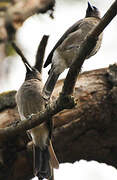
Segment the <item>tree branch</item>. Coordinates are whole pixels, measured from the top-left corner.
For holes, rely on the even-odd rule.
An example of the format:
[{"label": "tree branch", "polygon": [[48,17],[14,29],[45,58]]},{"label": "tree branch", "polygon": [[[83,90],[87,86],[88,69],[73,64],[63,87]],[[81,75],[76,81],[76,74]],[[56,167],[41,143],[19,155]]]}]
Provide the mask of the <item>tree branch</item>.
[{"label": "tree branch", "polygon": [[[71,67],[69,71],[66,79],[65,79],[63,88],[62,93],[59,97],[58,100],[50,105],[47,106],[46,110],[35,115],[31,115],[28,120],[25,121],[20,123],[17,127],[10,127],[5,129],[1,129],[0,132],[0,136],[8,137],[10,135],[14,135],[26,130],[30,129],[40,124],[46,119],[50,118],[55,114],[66,108],[71,108],[74,106],[73,99],[69,96],[73,91],[74,86],[77,78],[77,76],[80,70],[85,58],[95,44],[97,39],[97,33],[99,36],[97,29],[99,29],[101,34],[102,31],[106,26],[112,19],[116,14],[115,10],[117,7],[117,1],[114,2],[109,11],[112,14],[109,14],[109,16],[107,11],[106,15],[102,18],[101,23],[101,24],[105,24],[102,28],[102,25],[100,28],[100,22],[95,28],[87,37],[80,48],[79,54],[78,54],[77,58]],[[105,20],[107,16],[108,15],[109,20],[110,21]],[[97,32],[96,33],[96,34],[93,33]],[[70,81],[68,80],[71,79]],[[67,83],[70,82],[72,83]],[[112,18],[109,18],[110,17]]]},{"label": "tree branch", "polygon": [[[62,92],[57,100],[50,105],[47,106],[46,110],[37,114],[31,114],[28,120],[19,123],[17,126],[13,127],[13,126],[0,129],[1,144],[3,140],[8,140],[6,144],[9,142],[10,137],[16,138],[16,134],[18,135],[23,132],[38,125],[46,119],[50,118],[54,115],[59,112],[61,112],[55,116],[54,116],[55,128],[53,134],[53,144],[56,145],[54,148],[58,158],[60,162],[73,162],[82,158],[89,160],[96,160],[100,162],[105,162],[114,166],[117,167],[117,163],[116,159],[117,149],[116,141],[117,135],[116,111],[117,107],[117,75],[117,71],[115,67],[113,68],[111,67],[107,74],[107,69],[99,70],[93,72],[94,78],[94,85],[92,82],[92,73],[89,80],[89,84],[86,86],[88,80],[83,81],[81,75],[81,81],[80,83],[79,79],[74,94],[76,98],[77,104],[74,109],[68,110],[60,111],[66,108],[70,108],[74,107],[74,102],[70,95],[73,91],[77,76],[80,70],[86,56],[90,51],[90,50],[95,44],[97,37],[107,25],[109,22],[116,14],[115,10],[111,10],[110,12],[114,13],[113,17],[109,12],[109,21],[102,19],[103,23],[103,27],[99,24],[95,29],[86,39],[80,49],[80,52],[77,59],[71,67],[68,74],[66,79],[64,85]],[[27,178],[27,175],[32,178],[32,167],[30,166],[23,174],[22,170],[22,176],[18,177],[17,174],[22,167],[28,167],[30,160],[29,160],[31,156],[27,157],[26,155],[28,150],[25,143],[22,148],[22,143],[20,142],[22,149],[19,150],[19,145],[14,151],[14,147],[16,148],[16,143],[12,148],[11,145],[7,146],[0,146],[0,154],[2,149],[3,150],[6,164],[2,164],[1,158],[0,161],[0,167],[2,179],[13,180],[24,179],[24,173]],[[113,8],[117,9],[117,1],[114,2]],[[84,85],[79,86],[82,81]],[[4,147],[5,148],[10,151],[5,151]],[[94,38],[93,36],[93,32],[95,32]],[[4,179],[2,175],[6,176]],[[64,137],[63,141],[60,140]],[[9,174],[12,176],[9,178]],[[18,154],[16,150],[17,150],[18,148]],[[8,162],[9,158],[11,160]],[[10,166],[5,166],[8,164]],[[32,162],[29,164],[32,165]],[[56,91],[58,92],[58,88]]]},{"label": "tree branch", "polygon": [[[60,163],[69,162],[79,161],[80,159],[91,160],[95,160],[102,163],[106,163],[117,168],[117,161],[116,157],[117,151],[117,141],[116,143],[117,135],[117,71],[117,65],[113,65],[108,68],[105,68],[82,73],[77,80],[75,88],[74,95],[78,105],[71,109],[66,109],[55,115],[53,118],[54,125],[52,142],[58,159]],[[25,177],[33,177],[32,149],[31,142],[29,143],[27,142],[26,137],[22,136],[24,134],[22,133],[15,136],[8,136],[6,143],[1,145],[2,139],[0,136],[0,179],[11,180],[18,180],[25,179]],[[9,121],[14,123],[20,118],[16,109],[6,105],[6,109],[0,113],[0,127],[7,127]],[[56,85],[53,94],[56,98],[58,96],[62,86],[64,80],[60,80]],[[1,151],[3,151],[3,160],[1,165]]]},{"label": "tree branch", "polygon": [[52,104],[47,106],[45,110],[45,111],[37,113],[38,114],[31,114],[27,120],[23,121],[21,121],[16,127],[10,126],[12,127],[7,127],[3,129],[0,129],[0,139],[1,137],[3,141],[4,140],[8,138],[8,137],[15,136],[15,135],[26,131],[27,130],[28,130],[40,124],[46,120],[50,119],[55,114],[59,112],[64,109],[70,109],[74,107],[74,103],[73,98],[66,96],[67,97],[63,96],[58,96],[60,97],[56,100],[58,101],[53,102]]},{"label": "tree branch", "polygon": [[35,66],[34,66],[37,70],[38,68],[38,70],[41,74],[42,71],[43,61],[45,53],[45,49],[48,41],[49,36],[44,35],[40,43],[37,51],[36,58]]},{"label": "tree branch", "polygon": [[116,0],[109,9],[103,17],[99,23],[87,36],[85,40],[80,47],[79,51],[78,52],[77,57],[74,61],[74,62],[71,66],[69,71],[68,72],[67,76],[64,82],[64,87],[63,85],[62,93],[66,95],[71,95],[73,92],[76,81],[77,78],[82,66],[87,55],[90,54],[90,53],[92,49],[95,45],[99,35],[100,35],[105,28],[111,21],[116,15],[117,13],[117,0]]},{"label": "tree branch", "polygon": [[17,53],[22,59],[22,60],[24,63],[25,64],[26,63],[30,68],[30,65],[25,57],[22,52],[16,45],[13,41],[12,44],[12,45],[15,50]]},{"label": "tree branch", "polygon": [[[95,28],[87,37],[80,48],[79,54],[78,54],[77,58],[71,67],[68,73],[67,77],[64,82],[64,86],[63,87],[62,92],[59,97],[55,102],[50,105],[48,105],[45,111],[34,115],[30,115],[29,119],[23,122],[19,123],[20,124],[16,127],[11,127],[3,129],[0,130],[0,135],[1,137],[5,137],[12,136],[19,133],[30,129],[40,124],[46,119],[50,118],[57,113],[66,108],[70,108],[74,107],[74,103],[72,98],[69,96],[73,91],[74,86],[77,78],[77,76],[80,70],[85,58],[95,44],[97,39],[97,35],[98,33],[98,36],[102,31],[116,14],[115,10],[112,9],[117,9],[117,0],[116,0],[114,4],[111,7],[109,11],[110,12],[113,13],[108,15],[109,21],[105,20],[106,16],[106,14],[103,19],[102,17],[101,24],[103,24],[104,22],[105,26],[101,27],[100,26],[100,22]],[[97,31],[97,29],[101,29],[99,34],[99,30]],[[94,32],[96,32],[96,33],[95,35]],[[106,13],[107,15],[108,13],[108,12]],[[113,14],[114,11],[114,16]],[[109,18],[110,17],[112,18]],[[70,82],[72,83],[69,83]]]}]

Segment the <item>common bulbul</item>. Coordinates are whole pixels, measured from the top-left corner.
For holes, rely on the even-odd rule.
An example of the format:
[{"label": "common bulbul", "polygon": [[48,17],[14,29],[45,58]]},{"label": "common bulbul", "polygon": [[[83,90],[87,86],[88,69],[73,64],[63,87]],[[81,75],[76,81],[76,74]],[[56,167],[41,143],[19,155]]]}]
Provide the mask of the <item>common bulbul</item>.
[{"label": "common bulbul", "polygon": [[[25,81],[17,92],[16,97],[16,101],[19,113],[21,120],[25,120],[33,114],[39,113],[39,112],[44,110],[45,106],[45,101],[42,96],[43,83],[42,82],[41,74],[36,68],[31,66],[28,62],[27,60],[17,46],[13,42],[13,46],[17,52],[22,58],[22,60],[26,68],[26,74]],[[34,175],[38,177],[39,180],[46,179],[53,180],[52,176],[53,168],[58,168],[59,164],[53,149],[51,139],[52,126],[52,122],[50,122],[50,123],[46,121],[36,127],[29,130],[30,135],[31,135],[34,146],[33,148],[34,150]]]},{"label": "common bulbul", "polygon": [[[53,48],[49,54],[46,61],[44,65],[44,68],[48,66],[51,62],[51,68],[49,71],[49,76],[44,86],[43,92],[43,96],[45,99],[49,99],[51,95],[57,80],[59,76],[65,69],[70,67],[70,66],[73,62],[78,54],[79,48],[84,40],[88,34],[100,21],[100,13],[98,9],[94,6],[90,6],[92,5],[88,2],[88,7],[86,11],[86,15],[85,18],[78,21],[68,29],[58,41]],[[92,50],[91,53],[85,58],[87,59],[96,54],[99,49],[101,45],[102,37],[102,33],[98,38],[98,39],[95,46]]]}]

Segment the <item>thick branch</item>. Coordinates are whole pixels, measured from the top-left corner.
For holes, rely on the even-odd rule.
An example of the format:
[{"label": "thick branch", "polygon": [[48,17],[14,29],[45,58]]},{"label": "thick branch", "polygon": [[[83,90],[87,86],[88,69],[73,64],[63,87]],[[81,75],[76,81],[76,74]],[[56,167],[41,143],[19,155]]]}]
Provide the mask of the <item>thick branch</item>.
[{"label": "thick branch", "polygon": [[[77,106],[70,110],[65,110],[61,112],[54,116],[55,130],[53,134],[54,136],[54,143],[56,152],[60,162],[73,162],[77,160],[83,159],[90,160],[96,160],[100,162],[106,163],[116,167],[117,169],[117,162],[115,158],[117,151],[117,142],[116,144],[117,132],[116,130],[117,126],[116,110],[117,106],[117,65],[113,65],[106,69],[101,69],[83,73],[78,79],[75,87],[74,96],[77,102]],[[60,85],[62,85],[62,81],[60,81],[54,92],[55,97],[60,89]]]},{"label": "thick branch", "polygon": [[80,47],[79,52],[78,50],[77,58],[75,59],[73,64],[72,64],[70,69],[64,82],[64,87],[63,85],[62,93],[67,95],[71,95],[73,92],[77,77],[80,71],[86,57],[91,51],[95,45],[99,35],[100,35],[105,28],[111,21],[116,15],[117,13],[117,0],[116,0],[109,9],[103,17],[99,23],[87,36],[85,40]]}]

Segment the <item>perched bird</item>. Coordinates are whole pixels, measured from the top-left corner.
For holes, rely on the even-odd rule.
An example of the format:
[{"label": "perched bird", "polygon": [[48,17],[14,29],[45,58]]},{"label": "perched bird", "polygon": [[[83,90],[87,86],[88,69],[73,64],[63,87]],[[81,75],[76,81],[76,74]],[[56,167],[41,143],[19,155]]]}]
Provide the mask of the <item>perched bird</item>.
[{"label": "perched bird", "polygon": [[[65,69],[70,67],[77,55],[79,50],[79,48],[89,32],[100,22],[100,13],[98,9],[94,6],[91,6],[89,2],[88,3],[88,7],[86,11],[86,15],[84,19],[82,19],[77,22],[66,31],[63,35],[58,41],[53,48],[48,56],[46,61],[44,65],[44,68],[48,66],[51,62],[51,68],[49,72],[49,76],[45,84],[43,91],[43,96],[45,99],[49,99],[51,95],[57,80],[59,76]],[[91,53],[85,58],[87,59],[94,55],[99,49],[101,44],[102,38],[102,33],[98,38],[96,45],[92,50]]]},{"label": "perched bird", "polygon": [[[17,46],[13,43],[13,46],[17,52],[22,58],[22,60],[26,68],[26,75],[24,83],[22,85],[18,91],[16,95],[16,101],[18,108],[19,113],[21,120],[25,120],[30,116],[43,110],[44,110],[45,106],[45,101],[42,96],[43,82],[42,84],[41,74],[41,70],[40,68],[40,73],[35,67],[38,65],[34,65],[36,66],[32,68]],[[54,179],[52,177],[53,168],[58,168],[59,164],[53,149],[51,141],[52,123],[52,121],[46,121],[31,130],[29,130],[30,135],[31,135],[34,146],[34,175],[38,177],[39,180],[45,179],[45,178],[50,180]]]}]

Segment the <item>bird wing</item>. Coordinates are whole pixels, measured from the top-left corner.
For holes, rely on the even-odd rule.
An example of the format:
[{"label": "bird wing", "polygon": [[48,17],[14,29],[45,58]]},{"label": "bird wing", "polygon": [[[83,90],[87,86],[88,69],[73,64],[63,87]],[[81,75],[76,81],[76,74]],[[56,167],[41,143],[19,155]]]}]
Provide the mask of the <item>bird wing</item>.
[{"label": "bird wing", "polygon": [[48,66],[52,61],[53,54],[56,49],[67,37],[70,33],[72,33],[77,30],[80,26],[83,20],[81,19],[82,20],[78,21],[68,29],[58,41],[53,48],[49,54],[46,61],[44,65],[44,68]]}]

